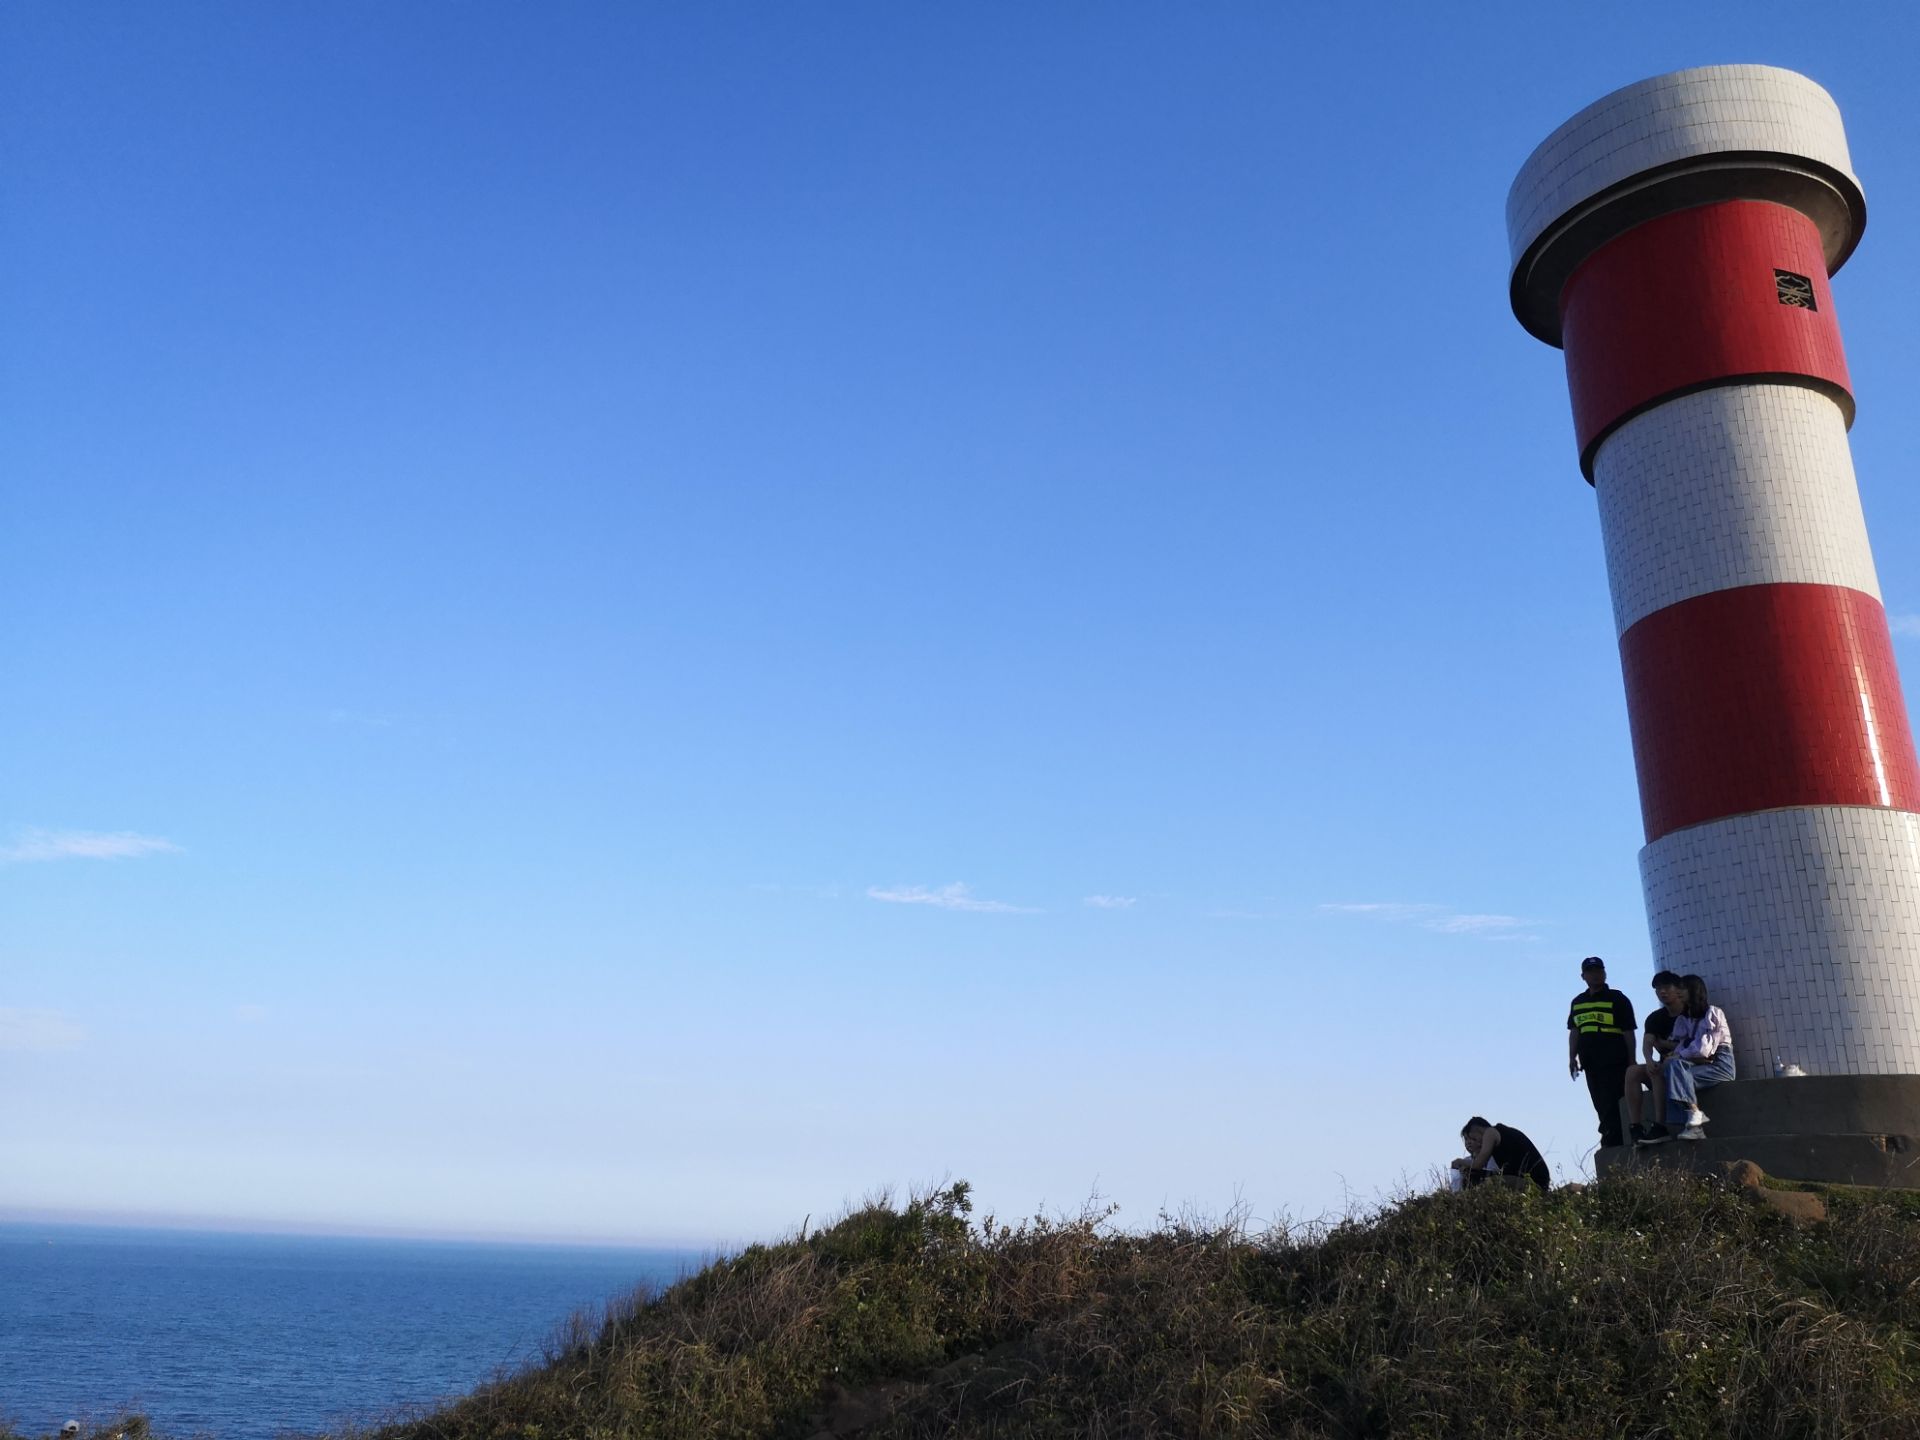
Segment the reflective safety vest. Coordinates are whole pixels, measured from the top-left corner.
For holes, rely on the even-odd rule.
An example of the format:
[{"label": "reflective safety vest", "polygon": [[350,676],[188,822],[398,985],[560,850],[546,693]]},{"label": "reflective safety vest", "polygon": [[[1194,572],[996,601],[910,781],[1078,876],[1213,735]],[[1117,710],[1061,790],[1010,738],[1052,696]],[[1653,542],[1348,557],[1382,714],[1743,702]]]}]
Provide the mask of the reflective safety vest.
[{"label": "reflective safety vest", "polygon": [[1610,996],[1574,1001],[1571,1013],[1572,1025],[1582,1036],[1601,1035],[1622,1035],[1628,1033],[1625,1027],[1619,1023],[1614,1000]]},{"label": "reflective safety vest", "polygon": [[[1596,995],[1584,991],[1574,997],[1570,1007],[1568,1026],[1577,1033],[1580,1054],[1597,1059],[1611,1059],[1617,1049],[1623,1054],[1632,1041],[1634,1018],[1631,1002],[1617,990],[1609,988]],[[1624,1043],[1614,1038],[1623,1037]]]}]

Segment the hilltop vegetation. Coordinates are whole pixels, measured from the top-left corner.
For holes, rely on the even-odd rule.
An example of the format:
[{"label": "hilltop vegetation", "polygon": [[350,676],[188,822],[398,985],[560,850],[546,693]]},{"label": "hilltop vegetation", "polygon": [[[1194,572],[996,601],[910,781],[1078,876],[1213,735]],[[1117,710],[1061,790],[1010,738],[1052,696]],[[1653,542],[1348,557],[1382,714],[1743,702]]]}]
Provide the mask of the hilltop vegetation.
[{"label": "hilltop vegetation", "polygon": [[1833,1437],[1920,1436],[1920,1218],[1897,1197],[1835,1194],[1827,1223],[1799,1227],[1729,1183],[1654,1176],[1543,1196],[1500,1188],[1416,1197],[1317,1235],[1170,1224],[1150,1235],[1116,1231],[1099,1215],[1010,1226],[972,1220],[964,1184],[902,1206],[871,1205],[818,1233],[747,1251],[560,1343],[545,1367],[486,1389],[431,1417],[383,1432],[382,1440],[554,1440],[567,1437],[1051,1436],[1412,1437],[1507,1436]]},{"label": "hilltop vegetation", "polygon": [[1149,1235],[1118,1231],[1101,1215],[1009,1225],[973,1220],[964,1184],[901,1205],[871,1204],[824,1230],[749,1250],[562,1336],[543,1365],[484,1388],[437,1413],[377,1431],[379,1440],[580,1440],[958,1436],[1483,1437],[1909,1437],[1920,1434],[1920,1222],[1911,1196],[1832,1192],[1826,1222],[1798,1225],[1732,1183],[1658,1175],[1542,1195],[1496,1187],[1415,1197],[1317,1234],[1170,1223]]}]

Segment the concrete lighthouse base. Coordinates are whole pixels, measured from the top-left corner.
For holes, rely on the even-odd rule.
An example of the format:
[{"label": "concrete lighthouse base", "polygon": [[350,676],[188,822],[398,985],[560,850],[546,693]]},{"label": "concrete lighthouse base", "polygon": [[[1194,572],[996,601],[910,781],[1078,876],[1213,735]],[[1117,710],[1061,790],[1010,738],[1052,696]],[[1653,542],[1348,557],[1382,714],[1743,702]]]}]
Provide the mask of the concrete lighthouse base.
[{"label": "concrete lighthouse base", "polygon": [[1769,1174],[1783,1179],[1875,1187],[1920,1189],[1920,1076],[1906,1075],[1801,1077],[1732,1082],[1702,1093],[1702,1104],[1710,1118],[1705,1141],[1602,1148],[1595,1154],[1595,1170],[1602,1178],[1647,1166],[1710,1172],[1731,1161],[1751,1160]]}]

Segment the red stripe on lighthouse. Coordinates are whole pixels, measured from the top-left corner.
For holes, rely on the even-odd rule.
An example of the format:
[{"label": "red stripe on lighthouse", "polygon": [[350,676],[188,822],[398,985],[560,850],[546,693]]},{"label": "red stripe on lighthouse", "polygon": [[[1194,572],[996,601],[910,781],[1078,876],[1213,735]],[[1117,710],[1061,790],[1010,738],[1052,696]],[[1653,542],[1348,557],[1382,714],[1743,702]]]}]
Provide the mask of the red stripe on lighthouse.
[{"label": "red stripe on lighthouse", "polygon": [[[1763,377],[1809,383],[1833,395],[1852,420],[1851,386],[1828,283],[1821,237],[1815,223],[1797,211],[1769,202],[1741,200],[1681,210],[1643,223],[1606,244],[1573,272],[1561,296],[1564,349],[1582,465],[1590,479],[1598,443],[1623,421],[1663,398],[1731,380]],[[1777,271],[1809,281],[1814,305],[1783,304]]]},{"label": "red stripe on lighthouse", "polygon": [[1920,810],[1920,776],[1882,604],[1871,596],[1840,586],[1774,583],[1714,591],[1666,607],[1633,624],[1621,637],[1621,652],[1647,841],[1682,827],[1736,814],[1785,806],[1854,805]]}]

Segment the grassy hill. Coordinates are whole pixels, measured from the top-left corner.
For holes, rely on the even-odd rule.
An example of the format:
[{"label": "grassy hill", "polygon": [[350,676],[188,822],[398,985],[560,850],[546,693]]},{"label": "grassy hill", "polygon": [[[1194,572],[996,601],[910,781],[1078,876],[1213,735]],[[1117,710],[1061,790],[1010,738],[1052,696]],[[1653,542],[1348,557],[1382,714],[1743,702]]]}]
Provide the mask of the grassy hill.
[{"label": "grassy hill", "polygon": [[544,1365],[481,1390],[442,1411],[379,1431],[380,1440],[557,1440],[567,1437],[964,1436],[1505,1437],[1920,1437],[1920,1215],[1911,1196],[1832,1191],[1825,1222],[1797,1223],[1739,1184],[1660,1175],[1541,1195],[1498,1188],[1416,1197],[1317,1234],[1169,1225],[1150,1235],[1116,1231],[1100,1216],[1012,1225],[974,1220],[964,1184],[902,1206],[869,1205],[824,1230],[747,1251],[561,1338]]}]

